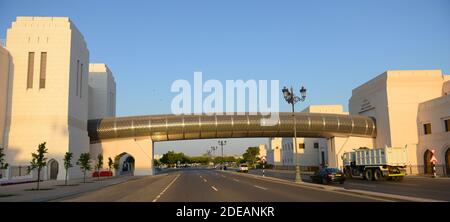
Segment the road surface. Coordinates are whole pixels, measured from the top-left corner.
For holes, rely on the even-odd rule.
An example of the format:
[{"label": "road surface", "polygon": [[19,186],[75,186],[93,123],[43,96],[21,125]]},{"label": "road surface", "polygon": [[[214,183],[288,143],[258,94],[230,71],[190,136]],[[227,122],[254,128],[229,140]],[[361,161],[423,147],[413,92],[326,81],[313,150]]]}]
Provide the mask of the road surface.
[{"label": "road surface", "polygon": [[150,202],[242,202],[250,201],[261,202],[300,202],[304,201],[321,202],[349,201],[353,202],[380,201],[388,201],[390,200],[354,194],[338,191],[327,190],[320,188],[298,185],[288,182],[273,181],[256,178],[252,176],[230,172],[222,172],[217,170],[205,169],[185,169],[170,172],[161,175],[145,177],[141,179],[131,181],[111,186],[95,191],[66,198],[60,201],[84,201],[88,202],[92,201],[109,202],[115,201],[124,202],[128,201],[139,202],[143,201]]},{"label": "road surface", "polygon": [[[450,178],[446,177],[438,178],[411,176],[406,176],[402,182],[390,181],[369,181],[359,178],[347,179],[343,185],[337,184],[329,184],[332,186],[342,187],[350,190],[354,189],[392,194],[437,200],[450,201]],[[286,180],[293,181],[295,177],[295,171],[277,170],[265,170],[265,174],[266,176],[278,178]],[[252,170],[248,173],[256,175],[262,175],[262,170]],[[312,183],[309,175],[302,175],[303,181]]]}]

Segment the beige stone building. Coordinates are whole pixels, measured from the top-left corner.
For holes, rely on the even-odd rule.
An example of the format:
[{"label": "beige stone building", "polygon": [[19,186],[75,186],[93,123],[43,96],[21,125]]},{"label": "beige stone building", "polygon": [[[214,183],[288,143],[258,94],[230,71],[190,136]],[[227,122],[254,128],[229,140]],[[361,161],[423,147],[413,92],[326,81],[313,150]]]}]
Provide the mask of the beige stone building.
[{"label": "beige stone building", "polygon": [[280,166],[283,164],[282,161],[281,154],[282,142],[282,138],[278,137],[272,137],[274,138],[269,138],[269,146],[267,152],[267,164],[273,165],[276,166]]},{"label": "beige stone building", "polygon": [[96,119],[106,117],[113,117],[117,114],[115,112],[116,102],[116,83],[113,75],[109,67],[105,64],[94,64],[90,63],[89,66],[89,119]]},{"label": "beige stone building", "polygon": [[10,94],[11,96],[10,90],[9,83],[12,79],[11,75],[12,69],[12,60],[8,51],[2,46],[0,46],[0,147],[5,147],[5,143],[4,138],[6,123],[6,117],[8,111],[9,113],[8,106],[10,102]]},{"label": "beige stone building", "polygon": [[[425,170],[429,164],[425,160],[430,158],[427,150],[435,149],[438,162],[438,166],[441,170],[437,173],[443,174],[445,165],[449,165],[447,156],[447,163],[445,163],[445,155],[448,155],[448,150],[450,142],[450,133],[444,130],[450,116],[450,105],[448,97],[450,76],[443,74],[441,70],[406,70],[402,71],[387,71],[353,90],[349,103],[349,110],[351,114],[370,116],[376,118],[377,130],[377,137],[375,143],[376,147],[392,146],[401,147],[407,147],[409,164],[408,173],[413,174],[431,173]],[[429,132],[425,132],[425,128],[429,129]]]},{"label": "beige stone building", "polygon": [[[6,161],[11,165],[7,173],[9,178],[27,179],[36,175],[27,173],[26,168],[31,160],[31,153],[36,151],[39,144],[45,142],[48,150],[48,159],[47,166],[43,171],[43,179],[64,179],[63,155],[67,152],[72,152],[74,157],[74,164],[81,153],[90,152],[89,138],[87,131],[87,121],[90,115],[94,115],[98,117],[115,115],[115,82],[112,88],[114,93],[110,98],[89,96],[90,91],[96,92],[98,86],[103,80],[99,80],[95,86],[89,86],[89,52],[83,36],[74,24],[66,17],[18,17],[7,31],[6,42],[6,48],[0,47],[0,82],[1,86],[0,95],[0,141],[6,152]],[[106,98],[113,102],[99,113],[89,114],[89,103],[103,104]],[[77,178],[83,175],[77,166],[69,169],[69,178]],[[113,80],[112,73],[108,70],[108,77]]]}]

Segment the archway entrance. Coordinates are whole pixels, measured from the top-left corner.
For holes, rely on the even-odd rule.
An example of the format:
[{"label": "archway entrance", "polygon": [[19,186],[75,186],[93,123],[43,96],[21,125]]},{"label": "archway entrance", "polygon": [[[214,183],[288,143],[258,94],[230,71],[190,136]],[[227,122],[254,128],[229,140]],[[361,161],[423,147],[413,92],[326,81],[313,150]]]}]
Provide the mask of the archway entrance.
[{"label": "archway entrance", "polygon": [[124,152],[115,157],[115,163],[118,163],[117,167],[118,175],[120,175],[133,174],[135,166],[134,165],[135,161],[134,157],[129,154]]},{"label": "archway entrance", "polygon": [[432,171],[432,165],[430,161],[432,157],[432,153],[431,151],[427,149],[424,154],[424,174],[430,174],[434,173]]},{"label": "archway entrance", "polygon": [[449,176],[450,174],[450,147],[448,148],[447,149],[445,156],[445,161],[446,171],[446,175]]},{"label": "archway entrance", "polygon": [[57,178],[59,167],[59,165],[57,161],[53,159],[52,159],[48,162],[49,170],[49,179],[52,180],[56,180]]}]

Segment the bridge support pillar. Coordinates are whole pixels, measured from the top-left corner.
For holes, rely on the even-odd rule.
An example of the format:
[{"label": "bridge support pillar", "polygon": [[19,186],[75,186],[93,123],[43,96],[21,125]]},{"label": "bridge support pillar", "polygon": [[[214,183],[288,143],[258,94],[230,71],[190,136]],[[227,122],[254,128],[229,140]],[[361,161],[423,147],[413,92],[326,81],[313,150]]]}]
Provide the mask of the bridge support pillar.
[{"label": "bridge support pillar", "polygon": [[128,154],[132,156],[134,160],[134,175],[154,175],[153,164],[153,141],[149,138],[132,138],[130,139],[120,139],[104,141],[100,143],[90,145],[90,151],[91,157],[95,160],[98,154],[103,153],[104,163],[107,163],[109,156],[114,160],[118,156],[122,154]]},{"label": "bridge support pillar", "polygon": [[342,157],[343,153],[362,147],[375,148],[375,139],[371,138],[357,137],[350,136],[348,137],[332,137],[327,139],[328,167],[343,169],[343,162]]}]

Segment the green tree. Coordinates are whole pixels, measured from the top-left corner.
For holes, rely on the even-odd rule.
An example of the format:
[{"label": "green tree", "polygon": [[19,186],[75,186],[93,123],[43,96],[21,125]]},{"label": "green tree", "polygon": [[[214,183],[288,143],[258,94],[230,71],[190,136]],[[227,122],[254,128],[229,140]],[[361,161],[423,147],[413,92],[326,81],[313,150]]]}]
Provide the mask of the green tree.
[{"label": "green tree", "polygon": [[65,183],[66,187],[67,185],[68,172],[69,168],[73,167],[72,163],[71,162],[71,161],[73,157],[73,153],[69,152],[66,152],[64,158],[64,167],[66,172],[65,177]]},{"label": "green tree", "polygon": [[116,171],[117,170],[119,169],[119,166],[121,155],[117,155],[114,160],[113,167]]},{"label": "green tree", "polygon": [[4,155],[4,148],[2,147],[0,147],[0,179],[2,176],[2,170],[4,170],[8,168],[8,162],[7,164],[4,160],[5,153]]},{"label": "green tree", "polygon": [[100,152],[100,154],[98,154],[97,159],[96,170],[97,168],[97,176],[99,180],[100,177],[100,171],[103,167],[103,156]]},{"label": "green tree", "polygon": [[41,169],[46,166],[46,163],[47,159],[45,156],[46,152],[47,154],[46,142],[45,142],[38,145],[37,153],[32,153],[32,162],[31,160],[30,165],[28,168],[28,172],[29,174],[32,170],[37,169],[38,173],[37,184],[37,188],[35,189],[39,190],[40,178]]},{"label": "green tree", "polygon": [[189,163],[189,158],[183,153],[176,153],[173,151],[169,151],[161,157],[160,162],[166,164],[170,166],[173,166],[177,164],[178,162],[183,163]]},{"label": "green tree", "polygon": [[84,183],[86,183],[86,171],[88,171],[92,169],[90,161],[90,154],[88,153],[81,153],[79,158],[76,164],[78,165],[83,172],[84,176]]},{"label": "green tree", "polygon": [[114,166],[114,163],[111,157],[108,157],[108,168],[110,172],[111,170]]},{"label": "green tree", "polygon": [[245,162],[249,163],[249,165],[253,166],[256,161],[258,160],[257,156],[259,155],[259,147],[248,147],[248,148],[244,154],[243,153],[243,158],[245,161]]}]

